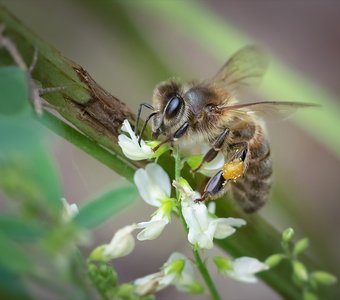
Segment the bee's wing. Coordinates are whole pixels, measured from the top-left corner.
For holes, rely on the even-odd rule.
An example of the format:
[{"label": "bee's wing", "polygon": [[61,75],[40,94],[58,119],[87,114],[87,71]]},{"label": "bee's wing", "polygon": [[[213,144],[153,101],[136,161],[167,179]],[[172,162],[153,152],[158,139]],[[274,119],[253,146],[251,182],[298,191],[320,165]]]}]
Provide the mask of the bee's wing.
[{"label": "bee's wing", "polygon": [[219,111],[223,114],[234,113],[238,113],[244,115],[250,115],[254,114],[263,117],[269,117],[273,119],[278,120],[284,119],[288,117],[296,111],[297,109],[304,108],[320,107],[320,105],[312,103],[302,102],[275,101],[258,101],[260,102],[245,103],[230,105],[224,105],[219,107]]},{"label": "bee's wing", "polygon": [[256,85],[260,82],[268,66],[268,62],[264,53],[259,49],[255,46],[246,46],[234,54],[217,73],[211,80],[218,84],[222,84],[226,88],[232,92],[235,92],[239,88],[243,86]]}]

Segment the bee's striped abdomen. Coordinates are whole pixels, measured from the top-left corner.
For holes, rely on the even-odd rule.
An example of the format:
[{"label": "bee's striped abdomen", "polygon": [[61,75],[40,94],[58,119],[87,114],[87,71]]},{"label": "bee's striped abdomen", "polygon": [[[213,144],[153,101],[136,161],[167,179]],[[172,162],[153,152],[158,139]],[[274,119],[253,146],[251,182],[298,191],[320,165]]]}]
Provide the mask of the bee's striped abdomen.
[{"label": "bee's striped abdomen", "polygon": [[271,178],[272,172],[272,163],[270,155],[270,147],[266,136],[264,135],[262,127],[257,124],[253,137],[249,140],[249,144],[247,158],[247,168],[243,177],[234,182],[231,183],[231,187],[232,193],[235,199],[246,212],[254,212],[264,205],[270,193],[272,182]]}]

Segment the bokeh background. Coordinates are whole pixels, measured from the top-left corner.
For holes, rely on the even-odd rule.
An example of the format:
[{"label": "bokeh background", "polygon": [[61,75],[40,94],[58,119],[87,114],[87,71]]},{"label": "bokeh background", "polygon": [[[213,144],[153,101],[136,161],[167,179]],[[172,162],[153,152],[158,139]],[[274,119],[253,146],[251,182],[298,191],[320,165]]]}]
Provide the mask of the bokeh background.
[{"label": "bokeh background", "polygon": [[[230,55],[242,45],[255,43],[268,52],[275,70],[267,74],[261,94],[254,96],[270,100],[292,100],[322,103],[323,107],[317,112],[297,112],[293,118],[283,122],[272,122],[268,124],[275,167],[275,186],[271,201],[259,212],[280,230],[292,225],[300,236],[309,236],[311,244],[311,254],[323,263],[325,269],[339,275],[340,255],[340,236],[338,232],[340,224],[340,156],[339,137],[340,127],[334,116],[340,117],[340,1],[259,1],[180,1],[38,0],[1,0],[22,22],[65,55],[81,65],[104,87],[114,95],[128,104],[135,111],[139,102],[150,102],[154,86],[159,82],[173,76],[185,79],[205,78],[213,75]],[[65,197],[81,206],[82,202],[106,189],[127,183],[110,170],[72,145],[51,133],[51,141],[63,184]],[[179,224],[175,220],[156,241],[139,242],[131,255],[114,262],[122,281],[130,280],[156,271],[174,250],[190,254],[188,244]],[[138,199],[133,205],[98,229],[93,236],[92,246],[109,241],[116,230],[122,226],[134,222],[148,220],[153,210]],[[211,268],[213,275],[224,299],[234,300],[239,299],[280,299],[277,295],[263,284],[248,285],[221,278]],[[192,299],[170,288],[160,293],[157,299]],[[285,86],[276,75],[278,70],[282,70],[283,79],[292,76],[296,86]],[[38,299],[53,297],[38,288],[36,294]],[[211,21],[211,27],[201,27],[201,16]],[[216,254],[220,251],[215,248],[210,255]],[[210,299],[203,295],[195,299]]]}]

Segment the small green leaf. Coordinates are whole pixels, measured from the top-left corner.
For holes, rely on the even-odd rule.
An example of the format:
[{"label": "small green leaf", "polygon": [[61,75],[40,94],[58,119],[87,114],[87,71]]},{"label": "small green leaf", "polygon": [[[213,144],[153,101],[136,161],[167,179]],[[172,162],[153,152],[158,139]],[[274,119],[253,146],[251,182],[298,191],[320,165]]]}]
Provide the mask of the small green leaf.
[{"label": "small green leaf", "polygon": [[46,230],[41,224],[36,221],[24,219],[20,217],[9,215],[0,215],[0,232],[9,237],[15,240],[26,241],[36,240],[40,237],[45,234]]},{"label": "small green leaf", "polygon": [[302,238],[304,239],[300,239],[295,245],[293,251],[294,255],[297,255],[303,252],[307,249],[309,245],[309,241],[308,238]]},{"label": "small green leaf", "polygon": [[282,236],[282,241],[285,243],[287,243],[292,240],[292,239],[294,235],[294,230],[291,228],[287,228],[287,229],[283,231]]},{"label": "small green leaf", "polygon": [[306,267],[299,261],[296,260],[292,262],[294,275],[301,281],[304,282],[308,281],[308,273]]},{"label": "small green leaf", "polygon": [[74,222],[78,225],[85,228],[93,228],[97,226],[106,221],[115,214],[116,214],[124,208],[128,206],[133,202],[137,195],[136,189],[130,186],[118,189],[108,192],[94,200],[85,205],[74,218]]},{"label": "small green leaf", "polygon": [[265,264],[272,268],[273,267],[277,266],[282,260],[286,258],[286,256],[284,254],[280,253],[278,254],[274,254],[270,256],[265,260]]},{"label": "small green leaf", "polygon": [[12,272],[17,273],[27,273],[33,269],[33,265],[23,249],[19,247],[19,245],[14,242],[9,238],[2,233],[0,233],[0,265],[2,265]]},{"label": "small green leaf", "polygon": [[201,155],[192,155],[194,156],[189,156],[186,160],[191,169],[195,169],[199,166],[202,161],[203,156]]},{"label": "small green leaf", "polygon": [[21,300],[28,300],[32,299],[29,295],[29,291],[23,283],[20,277],[18,274],[14,274],[16,273],[10,271],[2,265],[0,265],[0,298],[2,299]]},{"label": "small green leaf", "polygon": [[32,213],[37,215],[47,208],[52,212],[57,211],[61,206],[60,202],[61,192],[58,178],[54,166],[43,141],[45,136],[42,126],[33,118],[33,112],[29,100],[27,82],[27,74],[17,67],[0,68],[0,179],[0,187],[11,197],[26,201],[26,208]]},{"label": "small green leaf", "polygon": [[337,277],[327,272],[323,271],[316,271],[312,273],[311,276],[316,282],[325,285],[332,285],[336,283],[337,281]]},{"label": "small green leaf", "polygon": [[37,145],[33,151],[23,148],[16,150],[13,149],[12,153],[0,157],[0,189],[3,189],[10,198],[21,199],[22,207],[27,215],[35,216],[45,214],[48,212],[55,214],[60,210],[62,206],[60,201],[62,194],[59,180],[54,163],[43,145]]},{"label": "small green leaf", "polygon": [[20,114],[25,113],[29,110],[29,102],[27,81],[27,77],[25,72],[18,67],[11,66],[9,67],[0,67],[0,89],[1,93],[0,98],[0,116],[16,115]]}]

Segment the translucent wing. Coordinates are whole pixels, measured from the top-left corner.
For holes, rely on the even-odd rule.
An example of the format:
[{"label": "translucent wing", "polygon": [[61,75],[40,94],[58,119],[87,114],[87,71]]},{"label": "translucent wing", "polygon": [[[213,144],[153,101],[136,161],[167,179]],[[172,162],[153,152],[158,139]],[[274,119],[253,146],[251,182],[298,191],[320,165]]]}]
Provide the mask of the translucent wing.
[{"label": "translucent wing", "polygon": [[212,79],[215,83],[225,85],[223,86],[232,92],[238,91],[236,90],[243,86],[256,85],[260,82],[267,68],[268,64],[266,57],[262,51],[255,46],[246,46],[234,54],[225,64]]},{"label": "translucent wing", "polygon": [[230,105],[225,105],[219,106],[218,110],[223,114],[231,113],[238,113],[244,115],[250,115],[254,114],[260,116],[273,118],[277,120],[284,119],[288,117],[292,114],[298,109],[303,108],[311,108],[320,107],[320,105],[312,103],[300,102],[276,101],[258,101],[260,102],[245,103]]}]

